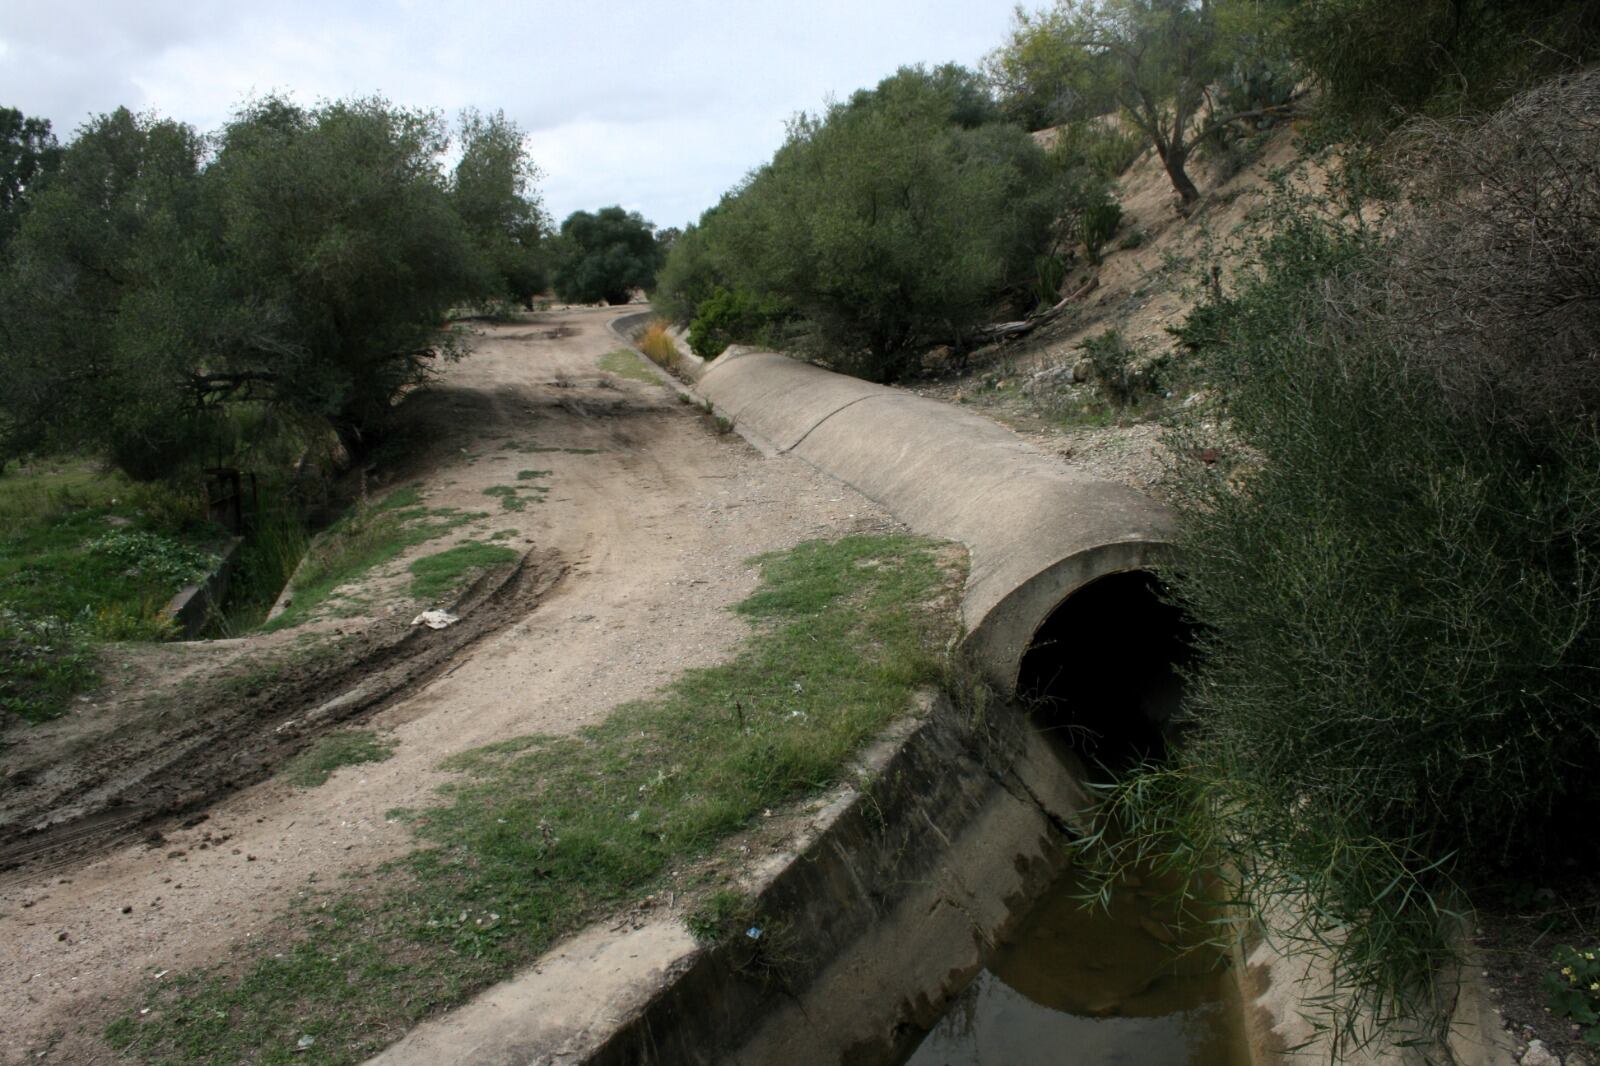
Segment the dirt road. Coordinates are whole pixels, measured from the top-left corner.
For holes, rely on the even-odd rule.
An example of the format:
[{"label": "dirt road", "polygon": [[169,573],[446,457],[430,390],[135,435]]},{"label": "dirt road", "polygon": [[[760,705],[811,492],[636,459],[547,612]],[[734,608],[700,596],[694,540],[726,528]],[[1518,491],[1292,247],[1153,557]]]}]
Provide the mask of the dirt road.
[{"label": "dirt road", "polygon": [[[430,803],[446,755],[528,732],[568,732],[598,719],[617,703],[648,694],[687,667],[713,663],[729,653],[745,625],[727,609],[756,585],[749,557],[815,537],[893,526],[877,506],[792,459],[764,458],[735,435],[722,435],[666,388],[603,372],[598,359],[619,346],[605,326],[614,311],[570,309],[514,325],[482,327],[468,358],[444,371],[441,384],[425,401],[436,435],[414,480],[427,506],[494,512],[460,537],[501,533],[502,543],[539,552],[565,568],[562,578],[522,615],[511,615],[423,686],[366,721],[397,743],[391,760],[340,769],[326,785],[305,791],[270,779],[216,802],[193,826],[166,826],[160,844],[135,844],[46,872],[23,869],[0,877],[0,1062],[113,1062],[97,1035],[131,993],[173,971],[214,960],[254,935],[300,891],[410,848],[410,832],[385,812]],[[392,599],[409,559],[447,544],[435,541],[371,574],[354,602],[368,602],[367,616],[337,622],[345,631],[387,622],[416,607]],[[485,491],[519,484],[518,473],[536,469],[549,494],[514,511]]]}]

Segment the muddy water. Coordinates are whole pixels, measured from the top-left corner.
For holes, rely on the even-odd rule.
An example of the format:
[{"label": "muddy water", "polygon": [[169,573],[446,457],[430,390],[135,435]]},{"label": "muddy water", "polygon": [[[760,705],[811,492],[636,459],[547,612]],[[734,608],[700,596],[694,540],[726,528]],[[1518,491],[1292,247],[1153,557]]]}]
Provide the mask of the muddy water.
[{"label": "muddy water", "polygon": [[1240,1020],[1241,1013],[1232,977],[1214,951],[1179,951],[1161,920],[1157,890],[1136,881],[1118,889],[1108,908],[1083,909],[1077,895],[1081,887],[1067,876],[1028,914],[1010,943],[1001,946],[989,964],[953,1002],[946,1014],[902,1063],[917,1066],[1249,1066]]}]

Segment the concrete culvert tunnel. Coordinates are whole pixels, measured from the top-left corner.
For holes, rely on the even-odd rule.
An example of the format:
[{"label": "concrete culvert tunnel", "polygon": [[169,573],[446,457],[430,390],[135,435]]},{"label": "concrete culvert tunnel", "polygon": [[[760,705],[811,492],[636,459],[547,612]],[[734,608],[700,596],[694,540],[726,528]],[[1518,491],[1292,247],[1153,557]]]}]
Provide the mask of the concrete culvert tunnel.
[{"label": "concrete culvert tunnel", "polygon": [[[1134,489],[1091,476],[1035,449],[1010,430],[968,410],[838,374],[773,353],[733,347],[709,365],[688,364],[699,392],[749,440],[768,451],[796,457],[876,500],[917,533],[964,543],[970,551],[970,573],[961,608],[968,652],[996,690],[1035,704],[1040,724],[1076,737],[1083,756],[1113,765],[1160,751],[1162,726],[1177,708],[1179,667],[1189,646],[1181,615],[1162,601],[1154,571],[1172,558],[1173,517],[1165,507]],[[634,314],[618,321],[637,324],[647,317]]]},{"label": "concrete culvert tunnel", "polygon": [[1016,687],[1018,699],[1031,711],[1038,726],[1088,760],[1115,769],[1161,754],[1182,695],[1182,671],[1191,653],[1191,629],[1181,610],[1163,599],[1159,579],[1149,571],[1137,570],[1106,575],[1090,582],[1062,601],[1038,627],[1020,661]]}]

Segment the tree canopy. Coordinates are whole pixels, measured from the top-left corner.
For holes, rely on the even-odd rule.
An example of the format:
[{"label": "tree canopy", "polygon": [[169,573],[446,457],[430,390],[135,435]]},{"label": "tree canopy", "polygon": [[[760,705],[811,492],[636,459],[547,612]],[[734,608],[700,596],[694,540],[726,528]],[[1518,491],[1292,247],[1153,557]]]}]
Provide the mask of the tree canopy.
[{"label": "tree canopy", "polygon": [[526,151],[523,131],[500,111],[487,115],[470,109],[460,115],[459,128],[462,155],[452,174],[451,193],[457,213],[499,280],[505,297],[525,304],[548,284],[542,241],[551,226],[534,188],[540,174]]},{"label": "tree canopy", "polygon": [[209,140],[183,124],[120,110],[91,120],[61,153],[59,171],[33,195],[0,277],[0,333],[7,373],[0,376],[0,442],[8,455],[49,446],[96,449],[139,478],[157,476],[191,451],[205,413],[230,400],[260,400],[293,417],[325,420],[352,447],[381,432],[394,399],[453,349],[443,325],[452,306],[505,294],[520,255],[537,241],[538,212],[526,189],[532,174],[513,128],[496,117],[466,122],[467,151],[453,181],[438,165],[449,138],[441,117],[374,98],[330,102],[308,109],[277,96],[249,102]]},{"label": "tree canopy", "polygon": [[48,120],[26,116],[15,108],[0,108],[0,247],[8,241],[19,225],[24,196],[38,179],[53,169],[59,159],[59,147]]},{"label": "tree canopy", "polygon": [[951,64],[937,68],[909,67],[817,115],[799,115],[775,156],[677,241],[662,277],[662,302],[679,310],[712,299],[718,286],[747,293],[798,328],[797,340],[834,364],[877,379],[899,375],[919,344],[963,342],[1008,289],[1032,276],[1035,259],[1049,241],[1057,191],[1043,153],[1023,131],[1004,121],[980,76]]},{"label": "tree canopy", "polygon": [[568,302],[623,304],[631,299],[635,290],[652,287],[661,259],[661,248],[657,241],[653,224],[636,212],[628,212],[619,206],[609,206],[595,212],[575,211],[562,224],[554,253],[556,261],[554,283],[557,294]]}]

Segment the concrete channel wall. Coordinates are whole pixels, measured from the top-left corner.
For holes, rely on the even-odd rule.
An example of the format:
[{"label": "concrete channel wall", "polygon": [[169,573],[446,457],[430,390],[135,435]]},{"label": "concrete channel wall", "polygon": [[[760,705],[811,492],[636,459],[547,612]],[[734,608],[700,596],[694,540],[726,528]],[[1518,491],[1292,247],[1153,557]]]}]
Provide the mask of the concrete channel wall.
[{"label": "concrete channel wall", "polygon": [[[1100,577],[1153,567],[1172,558],[1173,515],[1163,506],[1134,490],[1073,471],[989,419],[941,402],[835,373],[779,354],[734,346],[713,362],[684,367],[699,393],[746,438],[775,453],[792,454],[877,501],[918,533],[964,543],[970,550],[971,571],[962,610],[969,646],[994,683],[1010,694],[1015,688],[1022,656],[1039,625],[1074,592]],[[631,340],[655,315],[641,311],[615,319],[613,329]]]}]

